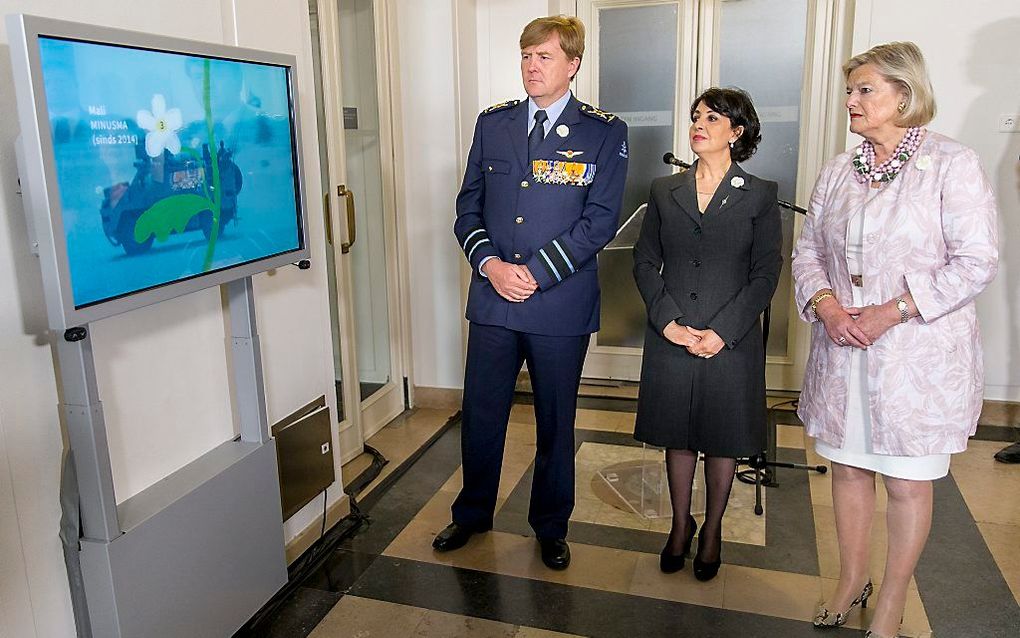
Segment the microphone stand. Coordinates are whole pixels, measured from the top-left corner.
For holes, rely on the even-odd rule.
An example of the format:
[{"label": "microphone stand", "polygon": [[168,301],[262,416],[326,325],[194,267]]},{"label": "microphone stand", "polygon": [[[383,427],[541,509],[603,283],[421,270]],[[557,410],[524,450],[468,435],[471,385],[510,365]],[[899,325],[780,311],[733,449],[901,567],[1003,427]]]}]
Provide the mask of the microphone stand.
[{"label": "microphone stand", "polygon": [[[735,476],[742,482],[756,485],[756,501],[754,509],[756,515],[763,515],[761,492],[761,486],[775,487],[779,485],[772,468],[798,469],[826,474],[828,468],[824,465],[812,465],[782,462],[767,459],[777,459],[777,445],[776,434],[778,413],[777,408],[789,406],[797,407],[797,399],[777,404],[767,409],[767,437],[766,450],[737,463],[749,465],[749,469],[738,471]],[[763,313],[762,325],[763,335],[763,352],[767,346],[770,329],[770,307],[766,307]],[[692,165],[679,159],[670,151],[663,155],[663,163],[689,170]],[[777,205],[799,214],[806,215],[806,209],[778,198]]]}]

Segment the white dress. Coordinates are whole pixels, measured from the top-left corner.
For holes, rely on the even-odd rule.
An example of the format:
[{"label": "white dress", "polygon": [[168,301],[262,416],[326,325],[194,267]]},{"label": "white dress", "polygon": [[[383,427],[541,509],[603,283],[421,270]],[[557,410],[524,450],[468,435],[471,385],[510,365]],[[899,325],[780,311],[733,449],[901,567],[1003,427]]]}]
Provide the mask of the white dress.
[{"label": "white dress", "polygon": [[[815,438],[816,452],[827,460],[880,473],[894,478],[916,480],[933,480],[947,476],[950,463],[950,454],[934,454],[923,456],[899,456],[878,454],[872,449],[867,366],[867,350],[852,348],[845,436],[842,448],[835,448]],[[848,265],[851,273],[861,273],[863,258],[864,216],[860,210],[851,220],[848,231],[847,254]],[[864,305],[862,288],[852,285],[854,306]]]}]

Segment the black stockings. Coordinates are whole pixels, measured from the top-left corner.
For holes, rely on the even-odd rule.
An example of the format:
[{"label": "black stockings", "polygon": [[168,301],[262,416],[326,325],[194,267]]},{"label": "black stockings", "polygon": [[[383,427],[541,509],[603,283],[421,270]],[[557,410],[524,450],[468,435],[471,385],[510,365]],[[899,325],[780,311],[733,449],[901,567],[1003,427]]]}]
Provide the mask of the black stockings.
[{"label": "black stockings", "polygon": [[[736,467],[736,459],[724,457],[705,457],[706,498],[706,517],[699,536],[698,555],[703,562],[713,562],[719,558],[721,549],[721,523],[728,501]],[[689,450],[666,449],[666,467],[673,513],[672,527],[665,551],[673,555],[681,553],[689,532],[692,484],[697,464],[697,453]]]}]

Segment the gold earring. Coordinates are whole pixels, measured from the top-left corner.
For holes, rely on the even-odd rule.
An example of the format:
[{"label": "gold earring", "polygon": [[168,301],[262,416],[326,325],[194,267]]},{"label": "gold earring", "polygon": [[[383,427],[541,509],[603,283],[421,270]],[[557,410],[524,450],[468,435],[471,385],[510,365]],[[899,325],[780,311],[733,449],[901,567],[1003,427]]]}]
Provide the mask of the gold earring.
[{"label": "gold earring", "polygon": [[898,106],[898,112],[902,113],[905,109],[906,107],[906,103],[900,103]]}]

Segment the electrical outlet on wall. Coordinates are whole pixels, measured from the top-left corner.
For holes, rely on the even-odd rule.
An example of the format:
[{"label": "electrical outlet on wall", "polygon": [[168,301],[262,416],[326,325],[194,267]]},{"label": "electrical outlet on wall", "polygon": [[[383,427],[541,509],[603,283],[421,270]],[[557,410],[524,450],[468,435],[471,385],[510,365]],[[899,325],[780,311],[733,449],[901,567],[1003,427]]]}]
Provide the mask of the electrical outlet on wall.
[{"label": "electrical outlet on wall", "polygon": [[1020,114],[1017,114],[1001,114],[999,121],[999,132],[1020,132]]}]

